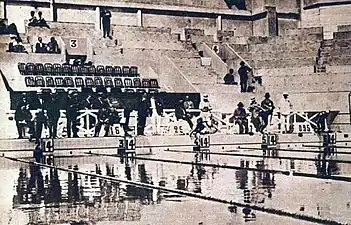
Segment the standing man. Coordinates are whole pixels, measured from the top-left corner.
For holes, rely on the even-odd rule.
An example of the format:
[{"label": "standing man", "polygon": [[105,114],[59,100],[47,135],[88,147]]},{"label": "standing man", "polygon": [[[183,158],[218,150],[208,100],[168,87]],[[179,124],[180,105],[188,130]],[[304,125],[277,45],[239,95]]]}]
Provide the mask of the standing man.
[{"label": "standing man", "polygon": [[60,107],[58,99],[58,97],[56,94],[52,94],[49,102],[47,106],[47,112],[48,120],[49,132],[50,138],[57,138],[57,127],[58,121],[60,117]]},{"label": "standing man", "polygon": [[94,137],[98,137],[101,129],[102,125],[104,125],[105,132],[104,136],[107,137],[108,135],[109,130],[110,126],[110,111],[106,104],[105,103],[102,107],[102,108],[99,109],[97,117],[97,122],[95,126],[95,130]]},{"label": "standing man", "polygon": [[281,116],[281,120],[282,128],[281,126],[282,133],[287,133],[290,128],[290,120],[289,115],[293,112],[292,109],[292,105],[290,101],[288,93],[284,92],[283,95],[283,97],[280,102],[279,107],[279,112]]},{"label": "standing man", "polygon": [[78,97],[78,93],[74,92],[72,92],[68,94],[67,105],[66,113],[67,121],[67,136],[70,137],[71,137],[71,130],[73,134],[73,137],[79,137],[78,134],[78,129],[77,127],[78,123],[78,119],[77,121],[79,106]]},{"label": "standing man", "polygon": [[238,71],[240,78],[241,93],[242,92],[247,92],[247,90],[248,74],[251,70],[252,69],[247,66],[246,65],[244,61],[241,61],[240,64],[240,69],[239,67]]},{"label": "standing man", "polygon": [[23,128],[26,124],[29,128],[29,133],[32,134],[34,130],[33,123],[31,120],[32,118],[31,112],[29,111],[30,107],[30,105],[27,99],[27,97],[25,93],[24,94],[23,92],[21,101],[18,104],[16,108],[15,115],[14,119],[15,119],[18,132],[18,139],[22,139],[23,137]]},{"label": "standing man", "polygon": [[212,107],[210,103],[208,98],[209,98],[207,94],[204,94],[201,102],[200,103],[199,108],[201,111],[201,116],[205,122],[207,122],[209,126],[212,126],[212,115],[211,113]]},{"label": "standing man", "polygon": [[111,39],[113,38],[110,35],[111,18],[111,16],[112,16],[110,11],[105,8],[103,8],[101,13],[103,29],[103,37],[106,38],[106,36],[110,38]]},{"label": "standing man", "polygon": [[44,109],[43,104],[42,104],[38,110],[38,111],[35,116],[35,137],[37,141],[41,141],[40,140],[42,136],[42,132],[43,128],[43,125],[46,130],[47,126],[47,122],[48,122],[46,114]]},{"label": "standing man", "polygon": [[150,105],[151,117],[153,125],[153,134],[155,134],[157,135],[161,133],[161,118],[163,115],[163,103],[161,98],[153,95],[150,100]]},{"label": "standing man", "polygon": [[144,135],[144,131],[146,124],[146,119],[150,114],[150,101],[147,96],[146,94],[143,94],[141,101],[139,104],[138,111],[138,117],[137,134],[140,135]]},{"label": "standing man", "polygon": [[250,107],[249,105],[248,110],[250,113],[251,111],[251,121],[253,124],[256,130],[256,132],[260,132],[263,133],[263,130],[264,122],[262,118],[262,115],[263,109],[256,101],[255,97],[251,97]]},{"label": "standing man", "polygon": [[265,99],[261,102],[261,106],[263,109],[262,116],[263,122],[264,120],[263,130],[268,126],[268,122],[271,121],[272,115],[273,115],[273,111],[275,108],[273,101],[270,98],[270,94],[268,93],[265,94]]}]

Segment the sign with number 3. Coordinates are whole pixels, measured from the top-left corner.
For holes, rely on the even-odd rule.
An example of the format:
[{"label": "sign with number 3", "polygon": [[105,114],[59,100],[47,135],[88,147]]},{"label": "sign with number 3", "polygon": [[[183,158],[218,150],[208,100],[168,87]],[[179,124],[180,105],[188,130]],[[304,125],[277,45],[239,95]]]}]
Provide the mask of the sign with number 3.
[{"label": "sign with number 3", "polygon": [[70,39],[70,47],[73,48],[78,48],[78,40],[76,39]]}]

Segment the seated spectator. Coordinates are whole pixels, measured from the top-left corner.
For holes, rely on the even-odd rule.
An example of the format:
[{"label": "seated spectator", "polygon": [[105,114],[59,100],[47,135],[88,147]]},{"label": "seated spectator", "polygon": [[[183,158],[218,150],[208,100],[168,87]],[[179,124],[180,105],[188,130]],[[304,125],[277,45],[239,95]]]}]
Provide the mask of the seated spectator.
[{"label": "seated spectator", "polygon": [[78,58],[76,58],[75,60],[74,58],[73,65],[75,66],[79,66],[83,65],[82,59]]},{"label": "seated spectator", "polygon": [[4,19],[0,21],[0,34],[7,34],[7,26],[8,22],[7,24],[7,19]]},{"label": "seated spectator", "polygon": [[181,119],[186,121],[189,125],[190,129],[193,129],[193,122],[191,120],[191,115],[188,113],[184,107],[184,101],[182,100],[180,100],[176,103],[178,103],[175,107],[175,115],[177,120],[179,120]]},{"label": "seated spectator", "polygon": [[47,51],[50,53],[60,53],[60,48],[59,50],[58,44],[54,37],[52,37],[51,36],[50,41],[47,45]]},{"label": "seated spectator", "polygon": [[93,65],[92,61],[87,61],[89,62],[85,62],[84,65],[85,66],[92,66]]},{"label": "seated spectator", "polygon": [[38,37],[38,42],[36,44],[36,48],[35,53],[44,53],[48,52],[46,50],[46,45],[42,42],[42,38],[40,37]]},{"label": "seated spectator", "polygon": [[233,117],[230,120],[230,122],[233,122],[239,126],[239,134],[244,134],[242,133],[248,134],[248,121],[247,117],[248,115],[245,110],[242,102],[239,102],[237,106],[239,107],[236,109],[235,109]]},{"label": "seated spectator", "polygon": [[40,10],[38,13],[39,18],[37,22],[36,26],[50,28],[47,23],[46,20],[42,17],[42,13]]},{"label": "seated spectator", "polygon": [[236,81],[235,83],[234,74],[233,75],[234,71],[235,70],[231,69],[230,68],[229,73],[226,74],[224,78],[224,83],[227,84],[233,84],[237,85]]},{"label": "seated spectator", "polygon": [[19,35],[16,25],[13,23],[11,24],[7,27],[7,32],[8,34],[12,34],[18,36],[19,38]]},{"label": "seated spectator", "polygon": [[9,44],[9,47],[8,52],[13,52],[24,53],[28,53],[25,49],[25,48],[22,43],[22,41],[20,37],[16,37],[14,34],[11,38],[11,40]]},{"label": "seated spectator", "polygon": [[15,35],[19,37],[19,32],[18,34],[17,26],[13,23],[9,25],[8,24],[8,20],[6,19],[4,19],[0,21],[0,34],[8,34],[12,35],[11,34]]},{"label": "seated spectator", "polygon": [[38,21],[35,15],[35,11],[31,11],[30,13],[31,17],[29,20],[28,26],[36,26]]}]

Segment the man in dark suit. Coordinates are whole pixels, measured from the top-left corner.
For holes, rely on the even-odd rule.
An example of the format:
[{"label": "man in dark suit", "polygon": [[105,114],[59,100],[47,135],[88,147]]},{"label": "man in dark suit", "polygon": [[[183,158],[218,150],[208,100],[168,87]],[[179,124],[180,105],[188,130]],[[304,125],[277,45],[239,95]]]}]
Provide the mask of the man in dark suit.
[{"label": "man in dark suit", "polygon": [[251,71],[251,68],[247,67],[249,66],[246,66],[245,62],[241,61],[240,64],[240,68],[238,69],[238,73],[240,77],[240,80],[241,92],[247,92],[248,73]]},{"label": "man in dark suit", "polygon": [[111,18],[111,16],[112,16],[110,11],[105,8],[103,8],[101,13],[103,29],[103,37],[106,38],[106,36],[110,38],[111,39],[113,38],[110,35]]}]

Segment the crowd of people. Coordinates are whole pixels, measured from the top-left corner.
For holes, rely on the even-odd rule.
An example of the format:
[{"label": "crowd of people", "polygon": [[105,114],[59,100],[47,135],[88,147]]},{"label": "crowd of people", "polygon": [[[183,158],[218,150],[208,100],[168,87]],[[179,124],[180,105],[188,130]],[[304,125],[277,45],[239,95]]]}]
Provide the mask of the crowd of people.
[{"label": "crowd of people", "polygon": [[[18,132],[18,139],[24,138],[23,131],[23,127],[28,127],[28,133],[31,139],[39,140],[42,136],[42,131],[44,127],[49,129],[49,138],[57,138],[57,132],[58,122],[61,114],[59,110],[63,109],[66,113],[66,125],[67,137],[78,137],[80,122],[79,115],[79,111],[85,109],[94,109],[98,110],[96,119],[92,117],[89,120],[88,124],[84,124],[88,127],[95,127],[94,136],[100,136],[101,129],[104,125],[104,136],[110,136],[110,127],[115,124],[121,124],[126,136],[131,136],[129,132],[131,131],[129,124],[130,114],[133,109],[132,104],[123,103],[117,99],[110,96],[104,90],[100,90],[95,93],[84,94],[73,91],[63,95],[56,93],[42,93],[37,95],[38,99],[29,98],[25,92],[16,107],[14,120],[15,119]],[[137,104],[138,119],[137,120],[137,135],[144,135],[144,131],[146,124],[146,119],[154,114],[163,115],[163,104],[161,99],[156,96],[151,96],[145,93],[141,97]],[[37,108],[35,116],[30,111]],[[123,115],[120,114],[121,109],[123,109]]]},{"label": "crowd of people", "polygon": [[[276,108],[274,102],[269,98],[271,97],[269,93],[266,93],[260,105],[257,101],[255,97],[251,98],[250,104],[246,109],[251,113],[247,113],[242,102],[239,102],[236,109],[234,111],[233,116],[230,121],[238,125],[240,134],[249,134],[248,123],[248,117],[250,116],[251,122],[255,128],[256,132],[264,133],[267,127],[272,121],[273,112]],[[290,131],[290,122],[288,117],[292,112],[292,105],[288,97],[288,93],[283,93],[283,97],[278,107],[278,115],[281,119],[282,129],[285,133]]]},{"label": "crowd of people", "polygon": [[[89,119],[87,127],[95,127],[94,136],[100,136],[101,129],[104,127],[104,132],[103,136],[109,136],[110,128],[115,124],[120,124],[123,129],[126,136],[130,136],[129,118],[132,110],[137,110],[137,126],[136,135],[145,135],[145,130],[147,118],[149,117],[158,119],[164,115],[164,105],[162,99],[157,96],[144,93],[133,107],[108,95],[106,91],[98,91],[94,93],[85,94],[71,91],[63,97],[56,93],[39,94],[36,105],[37,111],[33,117],[30,110],[33,108],[25,93],[17,105],[15,115],[16,126],[19,134],[18,138],[23,138],[23,127],[29,127],[28,132],[32,138],[39,139],[41,138],[43,127],[48,128],[50,137],[57,138],[57,128],[61,109],[66,110],[66,125],[67,137],[78,137],[79,126],[81,121],[78,119],[80,110],[85,109],[98,109],[97,117]],[[243,103],[239,102],[229,122],[233,123],[239,127],[239,134],[248,134],[255,131],[249,130],[249,119],[252,124],[256,132],[264,133],[268,131],[267,127],[271,125],[275,110],[280,120],[280,130],[284,133],[289,133],[293,132],[292,116],[293,110],[288,93],[283,93],[282,97],[277,106],[273,102],[269,93],[266,93],[261,103],[257,102],[255,97],[251,98],[249,106],[245,108]],[[201,134],[217,133],[219,120],[215,118],[212,112],[212,107],[208,99],[208,95],[203,95],[202,100],[197,108],[192,100],[186,95],[184,99],[180,99],[175,106],[175,118],[178,120],[183,120],[187,122],[191,131],[190,134],[196,137]],[[317,132],[325,130],[325,121],[329,114],[328,112],[321,112],[311,120],[316,124],[313,128]],[[159,125],[161,121],[157,120],[152,122]],[[195,124],[192,122],[197,118]]]}]

